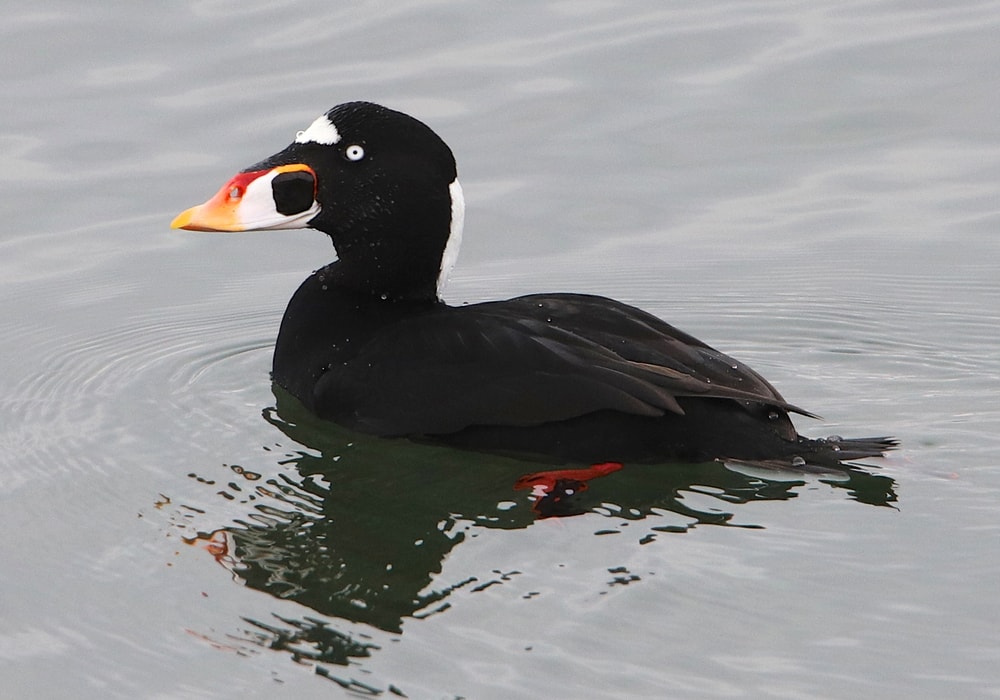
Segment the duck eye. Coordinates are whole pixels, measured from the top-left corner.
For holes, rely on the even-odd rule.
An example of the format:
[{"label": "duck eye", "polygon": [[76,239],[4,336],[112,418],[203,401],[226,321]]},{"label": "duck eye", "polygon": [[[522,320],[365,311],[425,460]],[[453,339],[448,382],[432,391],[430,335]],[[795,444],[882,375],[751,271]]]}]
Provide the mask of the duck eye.
[{"label": "duck eye", "polygon": [[233,186],[229,191],[228,196],[230,201],[237,201],[241,199],[243,193],[239,186]]},{"label": "duck eye", "polygon": [[363,147],[359,145],[350,145],[345,150],[344,154],[347,159],[355,162],[361,160],[365,154]]}]

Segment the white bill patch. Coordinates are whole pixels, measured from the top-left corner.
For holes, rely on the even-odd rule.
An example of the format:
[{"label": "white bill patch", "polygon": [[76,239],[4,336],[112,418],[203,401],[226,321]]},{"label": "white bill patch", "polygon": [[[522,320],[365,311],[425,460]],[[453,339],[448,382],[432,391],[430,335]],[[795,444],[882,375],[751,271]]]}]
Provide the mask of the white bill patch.
[{"label": "white bill patch", "polygon": [[444,287],[448,276],[454,267],[457,260],[463,232],[465,211],[465,202],[462,188],[457,178],[448,186],[451,200],[451,217],[449,237],[443,252],[437,285],[437,292],[439,297]]},{"label": "white bill patch", "polygon": [[309,221],[319,213],[320,207],[315,200],[307,210],[293,215],[282,214],[276,210],[272,192],[272,181],[278,172],[272,171],[249,183],[237,211],[237,216],[240,225],[244,231],[261,230],[277,230],[306,228]]},{"label": "white bill patch", "polygon": [[295,143],[315,143],[323,145],[332,145],[337,143],[342,139],[336,127],[325,114],[318,118],[305,130],[298,132],[295,139]]}]

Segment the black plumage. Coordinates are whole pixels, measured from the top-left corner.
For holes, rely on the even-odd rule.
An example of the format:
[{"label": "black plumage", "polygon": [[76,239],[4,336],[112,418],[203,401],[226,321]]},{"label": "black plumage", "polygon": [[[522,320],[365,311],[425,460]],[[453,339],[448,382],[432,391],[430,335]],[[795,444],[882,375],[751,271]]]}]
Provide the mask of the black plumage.
[{"label": "black plumage", "polygon": [[[244,180],[281,170],[271,183],[274,216],[237,229],[285,227],[282,222],[313,205],[319,211],[307,224],[331,236],[339,259],[314,273],[301,285],[287,306],[275,348],[272,378],[317,415],[367,433],[441,441],[465,448],[539,454],[573,461],[698,461],[722,459],[770,464],[839,466],[843,461],[878,455],[895,444],[890,438],[814,440],[798,436],[788,413],[811,414],[785,401],[770,383],[747,366],[641,310],[607,298],[575,294],[543,294],[455,307],[439,300],[438,284],[448,239],[461,233],[462,202],[452,152],[432,130],[411,117],[368,102],[337,106],[288,148],[243,172]],[[189,228],[211,228],[191,209],[174,223]]]}]

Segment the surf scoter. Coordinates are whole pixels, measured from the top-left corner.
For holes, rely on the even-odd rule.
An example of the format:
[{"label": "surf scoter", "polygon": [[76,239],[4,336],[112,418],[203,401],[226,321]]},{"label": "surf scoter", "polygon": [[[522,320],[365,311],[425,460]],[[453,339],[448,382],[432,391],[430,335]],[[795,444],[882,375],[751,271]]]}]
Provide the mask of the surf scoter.
[{"label": "surf scoter", "polygon": [[464,201],[451,149],[428,126],[410,116],[372,103],[354,102],[336,106],[303,130],[287,148],[237,174],[208,201],[175,217],[173,228],[213,231],[314,228],[331,236],[338,259],[310,275],[293,295],[282,319],[273,358],[273,380],[319,416],[367,433],[432,440],[472,449],[541,455],[578,462],[650,462],[727,460],[783,465],[837,466],[845,461],[878,455],[895,445],[890,438],[812,440],[798,435],[788,414],[814,415],[789,403],[757,372],[644,311],[604,297],[566,293],[545,294],[453,307],[440,299],[440,288],[455,261],[464,221]]}]

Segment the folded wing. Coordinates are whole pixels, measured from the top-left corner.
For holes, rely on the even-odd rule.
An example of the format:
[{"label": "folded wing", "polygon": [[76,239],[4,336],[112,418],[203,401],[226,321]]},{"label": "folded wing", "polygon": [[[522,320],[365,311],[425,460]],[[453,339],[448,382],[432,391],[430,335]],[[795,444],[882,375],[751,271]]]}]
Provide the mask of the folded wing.
[{"label": "folded wing", "polygon": [[328,369],[316,385],[315,403],[318,414],[358,429],[384,435],[442,435],[475,425],[527,426],[569,419],[602,409],[644,416],[685,413],[678,398],[696,396],[733,400],[755,411],[763,405],[810,415],[787,402],[756,372],[653,316],[632,307],[600,297],[562,294],[528,296],[502,302],[439,309],[389,326],[365,344],[353,360]]}]

